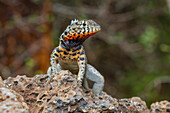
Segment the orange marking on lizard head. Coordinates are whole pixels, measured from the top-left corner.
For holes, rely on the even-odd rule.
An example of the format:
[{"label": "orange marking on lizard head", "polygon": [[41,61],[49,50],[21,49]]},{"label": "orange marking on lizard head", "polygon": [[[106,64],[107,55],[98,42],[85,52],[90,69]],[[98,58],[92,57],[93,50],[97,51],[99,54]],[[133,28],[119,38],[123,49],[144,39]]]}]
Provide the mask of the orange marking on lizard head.
[{"label": "orange marking on lizard head", "polygon": [[79,21],[75,19],[76,20],[72,20],[71,23],[62,34],[60,37],[60,40],[67,41],[69,41],[73,43],[80,43],[80,42],[82,43],[90,36],[95,34],[101,30],[100,24],[99,26],[96,22],[95,22],[92,20],[83,20]]}]

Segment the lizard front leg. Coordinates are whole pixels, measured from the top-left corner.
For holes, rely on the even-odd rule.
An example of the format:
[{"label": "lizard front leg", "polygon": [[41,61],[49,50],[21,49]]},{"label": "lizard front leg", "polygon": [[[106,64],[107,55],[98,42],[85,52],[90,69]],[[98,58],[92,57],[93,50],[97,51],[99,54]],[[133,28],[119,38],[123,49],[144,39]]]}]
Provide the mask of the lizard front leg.
[{"label": "lizard front leg", "polygon": [[50,66],[47,71],[47,74],[52,75],[56,74],[57,72],[57,68],[58,58],[60,54],[59,53],[59,47],[58,47],[54,49],[51,55],[50,60]]},{"label": "lizard front leg", "polygon": [[82,47],[80,51],[80,54],[78,58],[78,65],[79,69],[78,76],[77,81],[78,79],[78,86],[81,86],[82,84],[82,82],[84,78],[86,68],[86,64],[87,60],[86,62],[86,57],[83,47]]},{"label": "lizard front leg", "polygon": [[50,58],[50,65],[52,65],[48,68],[47,73],[48,74],[50,75],[49,79],[47,80],[46,85],[49,83],[54,76],[55,74],[56,76],[57,71],[57,67],[58,59],[60,54],[59,51],[60,53],[59,47],[56,47],[53,51]]}]

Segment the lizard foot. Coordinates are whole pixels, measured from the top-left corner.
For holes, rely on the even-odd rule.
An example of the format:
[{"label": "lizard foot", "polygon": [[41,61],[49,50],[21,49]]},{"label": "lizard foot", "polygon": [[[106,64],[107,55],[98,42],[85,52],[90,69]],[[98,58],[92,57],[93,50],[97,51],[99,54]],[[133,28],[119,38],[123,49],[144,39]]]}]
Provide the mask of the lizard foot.
[{"label": "lizard foot", "polygon": [[78,81],[77,84],[78,87],[82,87],[82,82]]}]

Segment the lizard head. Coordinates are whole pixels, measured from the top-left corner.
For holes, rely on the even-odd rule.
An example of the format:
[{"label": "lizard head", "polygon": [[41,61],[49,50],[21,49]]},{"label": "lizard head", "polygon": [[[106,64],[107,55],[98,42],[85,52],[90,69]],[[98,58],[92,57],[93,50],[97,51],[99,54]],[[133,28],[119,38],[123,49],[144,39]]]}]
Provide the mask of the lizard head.
[{"label": "lizard head", "polygon": [[60,41],[66,46],[70,48],[73,47],[80,45],[90,36],[95,34],[101,30],[100,24],[99,26],[95,21],[91,20],[81,20],[81,21],[74,19],[76,20],[72,20],[70,25],[68,25],[68,26],[65,31],[64,31],[60,37]]}]

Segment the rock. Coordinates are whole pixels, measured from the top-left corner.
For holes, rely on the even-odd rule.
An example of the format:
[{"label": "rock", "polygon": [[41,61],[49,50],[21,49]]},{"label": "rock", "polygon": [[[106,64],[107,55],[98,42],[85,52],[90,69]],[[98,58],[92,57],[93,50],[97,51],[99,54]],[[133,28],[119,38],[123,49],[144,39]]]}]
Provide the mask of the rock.
[{"label": "rock", "polygon": [[151,108],[151,113],[170,113],[170,102],[169,102],[165,100],[165,101],[158,102],[154,103],[152,103]]},{"label": "rock", "polygon": [[120,99],[119,102],[119,109],[121,109],[121,112],[126,112],[131,113],[135,112],[142,113],[149,113],[149,111],[146,106],[146,103],[143,101],[138,97],[133,97],[129,99]]},{"label": "rock", "polygon": [[[12,99],[16,96],[14,95],[19,95],[19,97],[15,97],[19,100],[18,101],[21,103],[21,108],[25,109],[25,111],[27,111],[29,106],[29,112],[32,113],[52,113],[57,112],[55,113],[80,112],[85,112],[96,113],[101,112],[105,113],[109,112],[120,113],[120,112],[125,113],[149,113],[150,111],[147,107],[145,102],[143,101],[138,97],[134,97],[127,99],[119,99],[113,98],[109,95],[102,91],[103,97],[100,97],[100,98],[93,94],[91,89],[86,89],[82,87],[78,87],[77,84],[76,75],[71,74],[69,71],[60,71],[47,85],[46,83],[49,77],[50,76],[45,74],[43,75],[37,75],[31,78],[24,76],[18,76],[14,78],[9,77],[9,78],[4,81],[0,80],[4,84],[0,84],[0,88],[1,87],[9,86],[8,87],[5,92],[12,92],[11,97]],[[157,105],[165,105],[163,104],[154,104],[150,107],[152,107],[151,112],[155,113],[157,108],[162,109],[166,109],[167,112],[169,110],[168,106],[170,105],[168,103],[165,108]],[[24,97],[24,101],[23,103],[23,99]],[[2,91],[4,91],[3,88]],[[17,92],[18,94],[15,93]]]},{"label": "rock", "polygon": [[82,86],[81,88],[77,86],[77,84],[76,75],[71,74],[69,71],[60,71],[50,82],[47,86],[45,86],[49,76],[44,74],[45,75],[37,75],[32,78],[31,78],[24,76],[18,76],[14,78],[9,78],[4,81],[5,85],[8,85],[10,89],[14,90],[18,93],[23,96],[25,101],[29,107],[29,111],[32,113],[45,112],[43,113],[56,112],[88,112],[94,113],[99,112],[136,112],[140,113],[145,112],[149,112],[149,111],[144,101],[143,101],[138,97],[136,97],[128,99],[119,99],[113,98],[105,93],[106,92],[102,92],[103,96],[103,98],[99,98],[95,95],[93,94],[91,89],[84,89]]},{"label": "rock", "polygon": [[28,109],[29,109],[27,105],[24,101],[23,97],[19,94],[17,93],[13,90],[9,89],[7,87],[6,88],[4,83],[3,85],[3,82],[1,78],[0,79],[0,112],[3,113],[28,113]]}]

